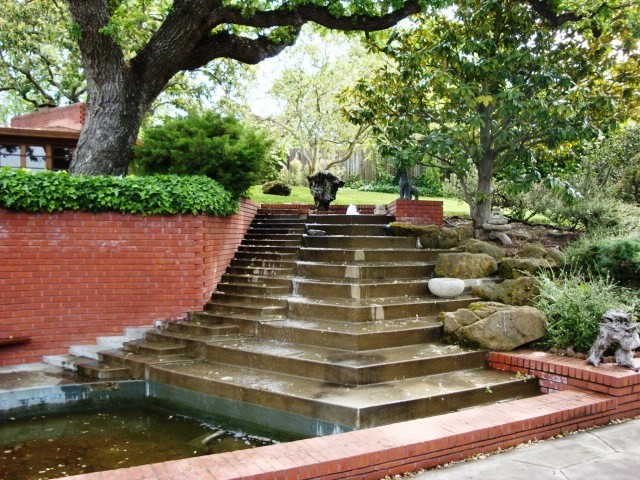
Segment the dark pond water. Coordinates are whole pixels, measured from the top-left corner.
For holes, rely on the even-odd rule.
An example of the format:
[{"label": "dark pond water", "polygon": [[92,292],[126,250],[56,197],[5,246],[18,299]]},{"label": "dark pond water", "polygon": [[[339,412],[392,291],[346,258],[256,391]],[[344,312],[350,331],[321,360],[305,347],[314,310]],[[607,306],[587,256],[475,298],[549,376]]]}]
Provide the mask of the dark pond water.
[{"label": "dark pond water", "polygon": [[184,417],[159,410],[146,408],[135,410],[115,410],[99,413],[79,413],[67,415],[38,416],[30,419],[11,419],[0,423],[0,480],[20,480],[49,479],[85,473],[119,468],[267,445],[275,442],[269,439],[237,431],[229,431],[218,425],[207,425]]}]

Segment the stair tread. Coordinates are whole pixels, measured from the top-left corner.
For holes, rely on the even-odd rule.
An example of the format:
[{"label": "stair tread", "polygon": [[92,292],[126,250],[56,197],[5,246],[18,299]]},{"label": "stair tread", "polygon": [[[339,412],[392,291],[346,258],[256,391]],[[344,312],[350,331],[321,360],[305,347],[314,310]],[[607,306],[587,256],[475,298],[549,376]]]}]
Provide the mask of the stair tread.
[{"label": "stair tread", "polygon": [[360,307],[377,307],[396,306],[410,304],[410,305],[423,304],[444,304],[448,301],[457,302],[468,300],[469,301],[478,300],[478,298],[470,294],[462,294],[454,298],[441,298],[431,295],[426,295],[422,296],[412,296],[392,297],[352,299],[350,298],[316,298],[293,296],[288,299],[290,303],[302,303],[310,305],[315,305],[349,307],[357,308]]},{"label": "stair tread", "polygon": [[163,370],[222,384],[233,385],[246,389],[263,391],[290,397],[305,398],[316,402],[358,409],[375,407],[414,399],[436,397],[457,392],[463,392],[476,389],[486,389],[490,401],[489,388],[497,385],[523,381],[501,371],[478,369],[463,370],[374,384],[345,387],[320,380],[274,372],[224,364],[202,360],[196,360],[183,363],[179,362],[153,367]]},{"label": "stair tread", "polygon": [[269,322],[269,326],[279,327],[285,329],[291,329],[312,330],[338,334],[355,335],[360,335],[384,333],[408,330],[430,328],[440,328],[441,324],[436,317],[420,317],[418,318],[411,318],[390,320],[363,322],[343,322],[331,320],[325,320],[319,319],[313,320],[289,318]]},{"label": "stair tread", "polygon": [[322,363],[351,368],[361,368],[400,363],[450,356],[473,354],[477,354],[478,350],[464,348],[457,345],[451,345],[439,343],[425,343],[371,350],[353,351],[287,342],[282,340],[262,339],[249,336],[232,335],[222,339],[215,339],[208,342],[209,345],[229,349],[239,350],[247,353],[277,357],[285,357],[302,361]]}]

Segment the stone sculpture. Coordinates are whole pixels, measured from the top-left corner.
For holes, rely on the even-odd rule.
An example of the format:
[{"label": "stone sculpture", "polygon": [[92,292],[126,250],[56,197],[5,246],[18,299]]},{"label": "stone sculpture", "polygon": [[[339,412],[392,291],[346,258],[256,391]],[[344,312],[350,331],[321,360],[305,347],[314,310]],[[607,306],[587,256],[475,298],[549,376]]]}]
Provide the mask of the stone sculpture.
[{"label": "stone sculpture", "polygon": [[344,182],[330,172],[328,171],[319,171],[314,174],[307,177],[309,184],[310,190],[313,196],[316,210],[321,211],[329,211],[329,204],[335,200],[337,191],[340,187],[344,186]]},{"label": "stone sculpture", "polygon": [[602,317],[598,336],[588,355],[587,363],[597,367],[601,362],[603,353],[612,345],[618,345],[615,355],[616,363],[620,366],[630,368],[637,372],[640,368],[635,365],[634,360],[634,350],[640,347],[640,337],[638,331],[638,324],[631,321],[631,314],[613,310],[606,312]]}]

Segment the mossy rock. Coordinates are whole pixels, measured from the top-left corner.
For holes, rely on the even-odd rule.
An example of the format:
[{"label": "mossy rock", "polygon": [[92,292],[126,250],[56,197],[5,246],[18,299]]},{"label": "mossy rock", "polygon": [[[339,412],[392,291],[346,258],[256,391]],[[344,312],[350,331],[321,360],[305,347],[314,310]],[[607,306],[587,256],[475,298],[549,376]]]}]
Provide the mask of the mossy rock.
[{"label": "mossy rock", "polygon": [[413,225],[400,222],[392,222],[389,226],[389,232],[394,235],[399,236],[414,236],[418,238],[422,247],[426,249],[450,249],[458,247],[460,243],[472,237],[473,231],[471,227],[464,226],[452,228],[435,225]]},{"label": "mossy rock", "polygon": [[491,256],[497,260],[501,260],[506,254],[506,249],[492,243],[476,239],[470,239],[463,242],[460,246],[464,251],[471,253],[483,253],[487,254]]},{"label": "mossy rock", "polygon": [[523,276],[519,278],[506,280],[500,283],[488,283],[472,287],[472,293],[477,296],[510,305],[533,305],[535,299],[539,293],[537,281],[533,277]]},{"label": "mossy rock", "polygon": [[560,265],[564,264],[564,254],[559,249],[551,247],[545,247],[539,244],[529,244],[522,249],[518,254],[518,257],[525,258],[535,258],[546,259],[553,262],[556,265]]},{"label": "mossy rock", "polygon": [[491,275],[497,271],[498,265],[495,259],[489,255],[482,253],[477,254],[465,252],[457,253],[440,253],[436,259],[435,274],[438,277],[451,277],[463,279],[471,279],[487,277]]},{"label": "mossy rock", "polygon": [[498,270],[498,275],[505,279],[515,279],[524,276],[532,276],[543,270],[549,270],[558,266],[552,259],[536,258],[529,258],[511,257],[509,258],[504,258],[500,264]]},{"label": "mossy rock", "polygon": [[262,192],[265,194],[277,195],[282,196],[289,196],[292,190],[290,186],[279,180],[273,180],[262,185]]}]

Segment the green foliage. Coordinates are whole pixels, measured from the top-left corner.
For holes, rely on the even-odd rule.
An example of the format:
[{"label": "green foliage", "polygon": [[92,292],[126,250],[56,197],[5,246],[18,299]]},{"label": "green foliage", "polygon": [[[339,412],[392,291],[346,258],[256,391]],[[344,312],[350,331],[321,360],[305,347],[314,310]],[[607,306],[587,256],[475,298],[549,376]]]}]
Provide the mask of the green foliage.
[{"label": "green foliage", "polygon": [[0,168],[0,207],[16,211],[33,212],[52,212],[68,210],[76,210],[96,212],[109,211],[147,215],[156,214],[192,214],[205,213],[222,216],[234,213],[238,207],[237,201],[218,183],[203,176],[187,176],[159,175],[140,177],[132,176],[126,177],[69,175],[65,172],[44,171],[33,173],[24,169]]},{"label": "green foliage", "polygon": [[616,309],[629,312],[633,309],[633,297],[626,291],[618,287],[605,277],[598,276],[586,277],[578,272],[566,272],[554,278],[548,274],[538,277],[540,294],[534,306],[546,314],[548,319],[548,333],[541,341],[544,346],[564,349],[570,347],[577,351],[584,352],[588,351],[596,339],[599,331],[599,323],[602,316],[608,310]]},{"label": "green foliage", "polygon": [[603,235],[592,235],[575,242],[566,249],[567,261],[579,268],[592,274],[610,278],[615,283],[626,286],[640,287],[640,237],[614,237]]},{"label": "green foliage", "polygon": [[163,125],[151,128],[145,132],[144,144],[135,147],[132,168],[134,172],[142,174],[153,174],[157,173],[183,175],[204,175],[217,181],[236,197],[244,195],[249,187],[266,179],[271,168],[269,150],[272,143],[261,132],[246,128],[234,117],[223,117],[211,112],[192,114],[184,118],[169,120]]},{"label": "green foliage", "polygon": [[[540,21],[526,2],[516,2],[463,0],[455,3],[457,8],[417,17],[412,27],[381,34],[372,48],[380,49],[390,56],[390,61],[358,84],[352,92],[359,105],[349,111],[349,119],[357,123],[374,123],[373,130],[382,145],[382,153],[395,159],[396,164],[408,167],[418,162],[443,169],[459,178],[466,201],[471,205],[474,218],[477,222],[489,213],[492,178],[519,179],[525,185],[535,179],[534,171],[545,176],[572,159],[570,155],[578,143],[612,127],[627,114],[623,92],[627,77],[602,75],[616,67],[610,44],[586,34],[577,33],[574,25],[564,25],[562,33]],[[470,175],[475,165],[476,179]]]}]

